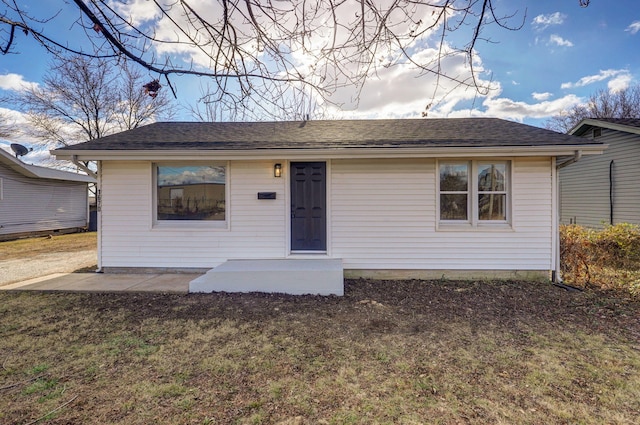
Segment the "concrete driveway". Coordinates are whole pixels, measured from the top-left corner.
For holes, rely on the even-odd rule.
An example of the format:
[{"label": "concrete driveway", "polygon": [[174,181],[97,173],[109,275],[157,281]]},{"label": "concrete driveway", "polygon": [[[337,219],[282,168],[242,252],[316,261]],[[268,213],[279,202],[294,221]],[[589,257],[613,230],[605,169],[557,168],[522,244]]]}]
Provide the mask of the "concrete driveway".
[{"label": "concrete driveway", "polygon": [[0,289],[5,285],[59,273],[69,273],[80,269],[93,267],[95,269],[97,262],[97,249],[82,251],[75,251],[71,253],[55,252],[30,256],[26,258],[0,259]]}]

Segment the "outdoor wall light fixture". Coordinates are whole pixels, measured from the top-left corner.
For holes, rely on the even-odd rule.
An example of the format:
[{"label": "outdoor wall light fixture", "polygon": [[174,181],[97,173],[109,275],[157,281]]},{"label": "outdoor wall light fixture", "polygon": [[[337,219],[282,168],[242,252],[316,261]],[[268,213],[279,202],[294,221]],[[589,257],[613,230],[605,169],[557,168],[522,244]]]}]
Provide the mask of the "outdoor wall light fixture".
[{"label": "outdoor wall light fixture", "polygon": [[281,177],[282,175],[282,167],[280,163],[278,163],[274,165],[274,177]]}]

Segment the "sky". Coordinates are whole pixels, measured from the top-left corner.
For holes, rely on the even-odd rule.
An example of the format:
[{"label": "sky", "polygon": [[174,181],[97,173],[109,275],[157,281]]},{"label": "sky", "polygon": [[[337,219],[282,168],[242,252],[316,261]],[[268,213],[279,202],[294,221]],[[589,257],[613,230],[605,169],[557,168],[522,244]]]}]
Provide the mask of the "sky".
[{"label": "sky", "polygon": [[[616,91],[638,83],[640,76],[640,0],[592,0],[588,7],[582,8],[577,0],[493,0],[493,5],[500,16],[515,15],[508,21],[515,26],[522,24],[520,30],[512,31],[494,26],[486,27],[476,47],[475,63],[479,79],[493,87],[486,95],[471,90],[449,89],[444,97],[439,95],[433,100],[434,75],[417,75],[415,68],[408,64],[382,69],[367,80],[356,103],[352,87],[344,87],[333,94],[333,99],[342,105],[342,109],[332,108],[326,116],[333,118],[420,118],[424,110],[429,118],[456,117],[497,117],[542,127],[550,117],[585,101],[598,90]],[[31,39],[18,33],[13,53],[0,56],[0,96],[16,92],[26,85],[40,85],[50,63],[46,51]],[[187,105],[201,94],[202,79],[180,77],[175,80],[180,105]],[[55,19],[64,19],[69,10],[77,15],[74,5],[56,0],[39,0],[37,9],[53,12],[65,8]],[[132,0],[121,4],[131,16],[143,17],[152,1]],[[47,25],[48,34],[59,40],[77,36],[68,25]],[[465,66],[461,59],[455,57],[442,63],[446,72],[456,73]],[[3,103],[0,110],[21,124],[24,117],[11,104]],[[417,46],[412,54],[417,58],[429,54],[434,39]],[[0,147],[6,149],[11,141],[28,145],[34,142],[23,138],[19,140],[0,140]],[[450,43],[462,42],[465,32],[451,32]],[[178,113],[177,120],[192,120],[185,108]],[[192,0],[191,4],[199,4],[205,0]]]}]

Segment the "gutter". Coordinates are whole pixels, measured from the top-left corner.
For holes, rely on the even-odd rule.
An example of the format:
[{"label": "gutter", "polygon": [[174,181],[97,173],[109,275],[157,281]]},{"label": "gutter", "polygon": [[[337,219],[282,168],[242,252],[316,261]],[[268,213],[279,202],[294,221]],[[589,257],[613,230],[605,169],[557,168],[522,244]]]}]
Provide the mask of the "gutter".
[{"label": "gutter", "polygon": [[561,268],[561,260],[560,255],[561,255],[559,231],[560,219],[560,205],[559,182],[559,170],[577,162],[581,159],[583,154],[581,150],[576,150],[573,157],[560,163],[556,163],[555,170],[554,196],[556,205],[555,210],[555,222],[554,224],[555,228],[553,233],[555,240],[554,244],[555,246],[555,269],[552,274],[552,281],[555,283],[562,283]]},{"label": "gutter", "polygon": [[454,158],[460,157],[507,156],[527,157],[532,156],[564,156],[573,155],[578,151],[587,154],[602,154],[607,145],[599,144],[591,145],[541,146],[445,147],[417,148],[379,147],[373,148],[344,148],[336,147],[300,149],[285,148],[281,149],[274,148],[260,149],[234,150],[196,149],[190,150],[168,149],[146,150],[142,149],[134,150],[80,150],[76,149],[54,150],[50,152],[58,159],[95,160],[143,160],[156,161],[162,159],[204,161],[213,159],[222,160],[256,160],[278,158],[285,158],[295,160],[316,159],[320,157],[324,159],[377,158],[437,158],[441,157]]}]

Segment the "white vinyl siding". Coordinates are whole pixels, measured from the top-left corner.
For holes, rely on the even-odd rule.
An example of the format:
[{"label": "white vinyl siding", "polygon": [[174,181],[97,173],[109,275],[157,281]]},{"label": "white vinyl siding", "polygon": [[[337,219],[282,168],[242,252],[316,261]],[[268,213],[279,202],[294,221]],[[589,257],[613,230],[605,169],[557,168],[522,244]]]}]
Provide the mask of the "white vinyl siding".
[{"label": "white vinyl siding", "polygon": [[[285,256],[285,178],[273,178],[273,162],[230,162],[228,170],[229,176],[228,229],[206,228],[186,228],[179,226],[168,228],[153,228],[153,203],[152,162],[132,161],[102,161],[102,267],[211,268],[230,258],[270,258]],[[277,192],[277,200],[257,200],[257,192]]]},{"label": "white vinyl siding", "polygon": [[552,200],[551,162],[549,158],[515,159],[512,163],[513,216],[511,226],[498,228],[465,228],[442,231],[436,229],[436,161],[432,160],[336,161],[332,161],[332,244],[334,257],[343,258],[345,269],[413,269],[552,270]]},{"label": "white vinyl siding", "polygon": [[613,187],[614,201],[613,212],[614,224],[625,222],[640,224],[640,135],[633,134],[612,130],[602,129],[602,136],[597,140],[610,145],[602,155],[584,156],[579,161],[560,170],[560,195],[561,199],[560,220],[562,224],[576,223],[587,227],[598,228],[610,223],[609,180],[610,164],[613,159]]},{"label": "white vinyl siding", "polygon": [[[443,230],[437,228],[436,159],[344,159],[328,161],[328,256],[343,259],[344,269],[536,270],[547,271],[553,269],[552,240],[552,178],[550,158],[520,158],[511,161],[511,217],[509,225],[497,228],[483,227]],[[229,229],[162,229],[153,227],[152,162],[104,161],[102,167],[102,267],[211,268],[228,259],[247,258],[284,258],[288,256],[289,219],[290,210],[287,197],[288,174],[278,179],[273,176],[274,163],[286,163],[281,160],[267,161],[229,161]],[[257,192],[276,192],[277,200],[257,200]]]},{"label": "white vinyl siding", "polygon": [[0,164],[0,179],[2,186],[2,199],[0,203],[0,235],[7,235],[58,230],[85,227],[87,223],[88,212],[87,191],[87,184],[75,182],[26,177]]}]

